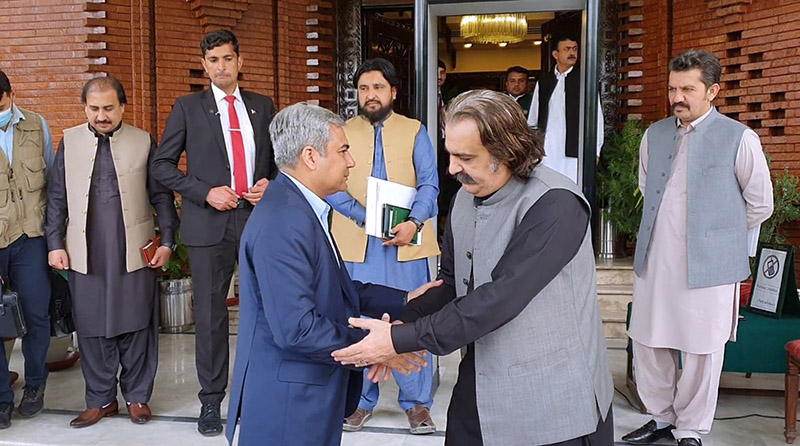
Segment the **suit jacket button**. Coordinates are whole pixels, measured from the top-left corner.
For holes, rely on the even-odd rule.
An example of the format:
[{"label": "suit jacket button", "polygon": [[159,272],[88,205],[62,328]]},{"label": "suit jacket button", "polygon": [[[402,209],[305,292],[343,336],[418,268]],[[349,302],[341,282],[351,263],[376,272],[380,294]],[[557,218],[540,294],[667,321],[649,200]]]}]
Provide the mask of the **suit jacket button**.
[{"label": "suit jacket button", "polygon": [[466,252],[466,257],[471,260],[472,258],[472,253],[469,251]]}]

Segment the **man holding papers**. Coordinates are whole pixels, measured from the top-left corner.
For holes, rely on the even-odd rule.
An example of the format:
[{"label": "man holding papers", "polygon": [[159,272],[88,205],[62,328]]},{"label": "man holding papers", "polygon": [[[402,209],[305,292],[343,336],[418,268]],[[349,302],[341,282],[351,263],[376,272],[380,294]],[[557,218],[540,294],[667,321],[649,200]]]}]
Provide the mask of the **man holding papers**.
[{"label": "man holding papers", "polygon": [[[440,254],[431,219],[437,215],[438,176],[436,169],[436,155],[425,128],[419,121],[394,113],[392,109],[399,82],[395,69],[388,61],[379,58],[365,61],[353,77],[358,91],[360,115],[348,121],[345,130],[355,164],[350,173],[346,191],[329,196],[328,201],[336,211],[331,228],[347,269],[354,280],[384,285],[403,290],[413,290],[429,280],[428,257]],[[399,388],[399,402],[408,417],[412,435],[435,432],[435,426],[430,416],[432,377],[433,371],[430,363],[420,372],[407,376],[395,373]],[[378,386],[365,379],[358,410],[345,420],[344,430],[359,431],[370,417],[379,397]],[[383,203],[410,210],[409,218],[389,229],[389,237],[383,236],[382,227]],[[422,244],[412,246],[411,241],[418,232],[421,237]],[[411,197],[401,197],[409,188],[412,192]],[[369,181],[372,191],[368,193],[369,177],[375,178]]]}]

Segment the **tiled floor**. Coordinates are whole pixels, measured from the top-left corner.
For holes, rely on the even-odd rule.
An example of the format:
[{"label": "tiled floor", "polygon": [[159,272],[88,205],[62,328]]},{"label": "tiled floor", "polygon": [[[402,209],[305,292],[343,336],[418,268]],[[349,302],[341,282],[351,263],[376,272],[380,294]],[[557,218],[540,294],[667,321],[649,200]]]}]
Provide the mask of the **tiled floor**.
[{"label": "tiled floor", "polygon": [[[124,413],[85,429],[70,429],[67,423],[83,409],[83,382],[79,367],[51,374],[46,394],[46,409],[44,413],[31,420],[15,418],[11,428],[0,432],[0,445],[30,446],[49,445],[91,446],[96,445],[144,445],[148,446],[175,445],[226,445],[224,437],[204,438],[197,433],[194,418],[199,410],[196,394],[199,389],[195,377],[193,335],[162,335],[160,339],[160,365],[151,406],[157,416],[152,422],[142,426],[132,424]],[[382,397],[374,416],[361,433],[344,433],[342,446],[441,446],[444,442],[443,432],[446,427],[446,410],[454,382],[459,358],[457,353],[441,359],[442,384],[437,393],[432,415],[440,431],[430,436],[408,436],[406,417],[396,404],[397,389],[393,382],[382,384]],[[716,421],[712,433],[704,438],[704,444],[711,446],[777,446],[783,444],[783,419],[750,418]],[[779,417],[783,416],[783,398],[776,398],[723,395],[719,401],[718,417],[731,417],[755,413]],[[614,400],[616,438],[646,422],[648,418],[632,408],[618,391]],[[745,380],[744,376],[724,374],[722,384],[730,387],[783,388],[783,375],[764,375]],[[624,391],[625,352],[621,350],[609,350],[616,387]],[[18,344],[10,361],[12,370],[22,371],[22,359]],[[21,395],[21,382],[15,385],[18,400]],[[226,413],[227,403],[223,403],[223,417]],[[231,337],[232,349],[235,337]]]}]

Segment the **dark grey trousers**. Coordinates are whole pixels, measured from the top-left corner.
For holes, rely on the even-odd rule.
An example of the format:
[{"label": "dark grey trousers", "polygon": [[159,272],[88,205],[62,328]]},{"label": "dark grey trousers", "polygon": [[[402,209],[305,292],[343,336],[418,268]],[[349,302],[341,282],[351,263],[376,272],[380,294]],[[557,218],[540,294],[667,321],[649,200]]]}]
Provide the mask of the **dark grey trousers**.
[{"label": "dark grey trousers", "polygon": [[[78,339],[81,356],[81,365],[86,387],[85,397],[87,408],[100,408],[116,400],[118,381],[126,402],[135,403],[147,403],[151,397],[158,364],[158,347],[157,343],[158,331],[157,324],[152,323],[147,328],[111,338],[101,337],[83,337],[78,333]],[[116,376],[121,367],[118,380]]]},{"label": "dark grey trousers", "polygon": [[228,380],[229,364],[229,325],[226,299],[235,266],[238,259],[238,251],[241,235],[251,209],[235,209],[228,212],[229,216],[223,240],[215,245],[202,247],[188,247],[191,264],[196,328],[195,342],[197,375],[201,388],[198,396],[202,404],[219,403],[224,399]]}]

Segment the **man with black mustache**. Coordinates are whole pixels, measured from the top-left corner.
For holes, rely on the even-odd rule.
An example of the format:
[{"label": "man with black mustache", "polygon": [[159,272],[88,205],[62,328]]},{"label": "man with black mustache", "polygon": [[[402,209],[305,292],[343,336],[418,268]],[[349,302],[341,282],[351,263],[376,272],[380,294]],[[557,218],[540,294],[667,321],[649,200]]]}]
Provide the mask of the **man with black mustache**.
[{"label": "man with black mustache", "polygon": [[[179,223],[172,192],[157,182],[149,172],[148,164],[156,147],[155,142],[147,132],[127,124],[122,120],[127,100],[122,84],[114,77],[97,77],[86,82],[81,95],[88,122],[65,130],[49,179],[46,230],[49,264],[56,269],[69,270],[69,284],[73,300],[73,314],[79,343],[87,409],[69,423],[72,428],[85,428],[118,413],[117,382],[121,389],[131,421],[137,424],[147,423],[152,416],[148,403],[152,394],[158,363],[158,314],[156,273],[170,258],[176,230]],[[145,259],[140,250],[155,235],[153,208],[157,211],[161,242],[151,259]]]},{"label": "man with black mustache", "polygon": [[[710,431],[714,417],[726,342],[735,338],[738,320],[738,283],[750,275],[748,256],[754,254],[760,224],[772,214],[773,193],[770,175],[758,136],[752,129],[719,113],[712,104],[720,89],[721,66],[717,57],[707,51],[688,50],[669,63],[668,93],[673,115],[650,125],[642,138],[640,150],[639,187],[645,199],[634,261],[633,306],[629,335],[632,340],[638,393],[652,419],[638,429],[621,438],[629,444],[650,444],[664,437],[675,437],[679,446],[702,446],[701,435]],[[679,356],[683,372],[678,376]]]},{"label": "man with black mustache", "polygon": [[[528,125],[543,132],[545,138],[544,145],[545,157],[542,163],[567,176],[577,183],[580,123],[581,91],[580,69],[576,67],[578,60],[578,39],[566,34],[551,40],[552,54],[557,63],[553,71],[544,74],[538,81],[534,91],[529,113],[527,117]],[[603,120],[602,107],[598,104],[597,130],[597,156],[599,157],[603,141]]]},{"label": "man with black mustache", "polygon": [[[354,82],[358,92],[360,115],[349,120],[344,128],[356,166],[350,170],[347,191],[330,195],[327,200],[336,211],[333,218],[332,231],[350,276],[355,280],[411,291],[429,281],[429,270],[427,258],[440,254],[431,219],[437,216],[438,176],[436,166],[436,154],[425,127],[419,121],[394,113],[392,109],[399,84],[399,78],[392,64],[383,58],[369,59],[355,72]],[[416,188],[417,192],[408,220],[395,226],[391,231],[396,236],[389,241],[369,236],[364,231],[367,179],[370,176]],[[400,389],[398,400],[402,409],[407,413],[411,434],[423,434],[435,432],[435,426],[430,416],[430,408],[433,402],[431,394],[433,371],[431,361],[427,367],[409,376],[393,373]],[[378,401],[379,391],[377,385],[365,378],[358,409],[345,420],[344,431],[359,431],[369,418]],[[417,232],[422,232],[422,244],[417,246],[409,244]]]}]

